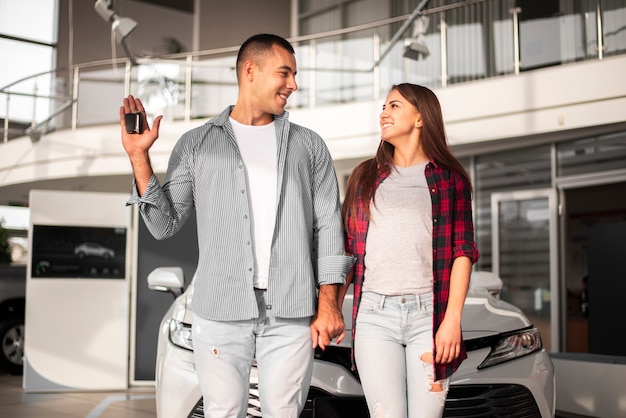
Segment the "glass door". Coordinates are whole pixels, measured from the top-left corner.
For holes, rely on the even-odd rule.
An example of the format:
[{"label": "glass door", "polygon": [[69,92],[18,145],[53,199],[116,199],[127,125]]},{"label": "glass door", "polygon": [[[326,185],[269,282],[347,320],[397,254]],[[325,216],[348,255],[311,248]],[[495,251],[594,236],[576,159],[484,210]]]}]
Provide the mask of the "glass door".
[{"label": "glass door", "polygon": [[493,193],[491,198],[493,230],[492,252],[493,256],[493,271],[503,279],[502,299],[513,304],[522,310],[540,331],[544,345],[550,352],[559,351],[558,293],[557,202],[556,192],[551,189],[534,190],[498,193]]}]

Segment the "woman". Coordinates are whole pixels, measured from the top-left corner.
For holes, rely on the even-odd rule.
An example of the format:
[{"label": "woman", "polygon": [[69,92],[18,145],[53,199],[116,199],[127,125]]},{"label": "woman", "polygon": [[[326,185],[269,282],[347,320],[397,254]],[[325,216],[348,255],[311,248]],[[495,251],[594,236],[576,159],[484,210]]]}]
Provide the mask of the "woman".
[{"label": "woman", "polygon": [[356,264],[338,298],[341,304],[350,281],[354,281],[354,301],[352,331],[354,355],[371,417],[438,417],[442,415],[450,376],[466,357],[461,331],[461,314],[469,283],[471,268],[479,256],[474,240],[471,201],[472,188],[469,176],[448,148],[440,104],[433,92],[424,87],[405,83],[392,86],[380,113],[381,142],[375,157],[358,165],[349,178],[343,210],[346,238],[346,251],[356,256]]}]

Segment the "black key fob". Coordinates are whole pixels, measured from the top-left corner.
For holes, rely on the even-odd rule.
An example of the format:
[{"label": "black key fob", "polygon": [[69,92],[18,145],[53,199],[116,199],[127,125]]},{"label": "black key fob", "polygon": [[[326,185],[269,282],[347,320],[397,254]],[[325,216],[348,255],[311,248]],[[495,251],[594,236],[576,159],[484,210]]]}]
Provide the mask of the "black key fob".
[{"label": "black key fob", "polygon": [[133,113],[129,113],[125,114],[125,127],[127,133],[134,133],[141,134],[143,129],[143,118],[141,112],[137,112]]}]

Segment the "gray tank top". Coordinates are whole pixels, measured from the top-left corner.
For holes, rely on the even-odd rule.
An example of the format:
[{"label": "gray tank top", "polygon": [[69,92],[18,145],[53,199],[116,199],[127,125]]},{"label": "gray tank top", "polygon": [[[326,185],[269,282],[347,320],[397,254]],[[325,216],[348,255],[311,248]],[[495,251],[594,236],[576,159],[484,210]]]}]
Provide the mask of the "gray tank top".
[{"label": "gray tank top", "polygon": [[366,241],[365,268],[363,291],[371,291],[387,295],[418,294],[432,292],[432,204],[425,176],[425,167],[428,162],[408,167],[395,167],[390,174],[379,186],[376,192],[375,203],[371,205],[371,217]]}]

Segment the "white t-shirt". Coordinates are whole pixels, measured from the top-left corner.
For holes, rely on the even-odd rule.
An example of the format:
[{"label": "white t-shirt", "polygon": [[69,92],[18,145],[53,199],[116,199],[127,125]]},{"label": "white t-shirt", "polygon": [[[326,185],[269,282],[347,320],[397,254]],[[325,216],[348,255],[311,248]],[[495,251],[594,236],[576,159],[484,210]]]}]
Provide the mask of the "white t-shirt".
[{"label": "white t-shirt", "polygon": [[253,232],[253,250],[255,257],[254,287],[266,290],[268,283],[269,267],[272,242],[275,225],[277,201],[277,141],[274,121],[267,125],[255,126],[242,124],[230,118],[242,158],[246,169],[250,200],[250,209]]}]

